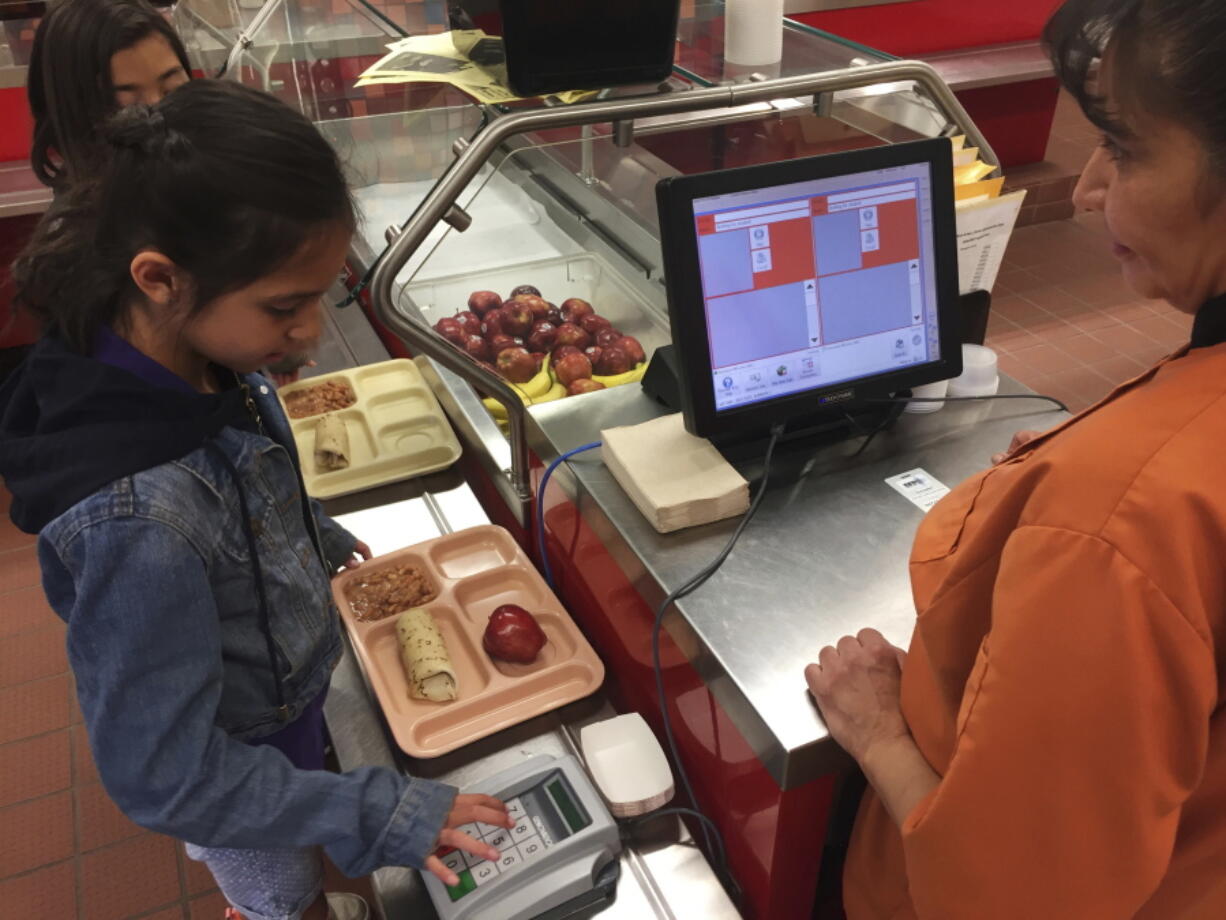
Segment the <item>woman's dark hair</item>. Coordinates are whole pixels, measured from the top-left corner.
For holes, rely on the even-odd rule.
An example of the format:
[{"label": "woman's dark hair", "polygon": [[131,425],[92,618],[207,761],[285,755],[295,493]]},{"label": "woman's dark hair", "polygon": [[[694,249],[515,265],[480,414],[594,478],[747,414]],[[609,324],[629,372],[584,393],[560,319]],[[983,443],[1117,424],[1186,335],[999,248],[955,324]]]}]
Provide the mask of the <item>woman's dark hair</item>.
[{"label": "woman's dark hair", "polygon": [[74,182],[39,223],[29,244],[13,265],[16,296],[50,331],[80,353],[88,353],[100,325],[121,326],[141,295],[128,274],[132,257],[145,248],[163,253],[188,275],[191,311],[275,271],[309,243],[338,228],[351,233],[355,226],[354,206],[335,152],[308,119],[267,94],[231,82],[205,79],[189,82],[152,106],[132,105],[115,114],[103,130],[111,152],[98,180]]},{"label": "woman's dark hair", "polygon": [[112,56],[155,34],[165,39],[190,78],[191,66],[181,39],[159,11],[144,0],[62,0],[49,8],[36,31],[27,74],[27,93],[34,124],[31,166],[42,183],[55,187],[75,171],[87,171],[99,127],[117,108],[111,78]]},{"label": "woman's dark hair", "polygon": [[[1146,113],[1171,117],[1202,138],[1217,171],[1226,168],[1226,4],[1223,0],[1067,0],[1049,20],[1042,36],[1061,82],[1077,99],[1089,119],[1103,131],[1117,138],[1135,137],[1131,114]],[[1110,80],[1113,104],[1108,107],[1103,93],[1095,89],[1096,67],[1109,48],[1111,62],[1104,76]]]}]

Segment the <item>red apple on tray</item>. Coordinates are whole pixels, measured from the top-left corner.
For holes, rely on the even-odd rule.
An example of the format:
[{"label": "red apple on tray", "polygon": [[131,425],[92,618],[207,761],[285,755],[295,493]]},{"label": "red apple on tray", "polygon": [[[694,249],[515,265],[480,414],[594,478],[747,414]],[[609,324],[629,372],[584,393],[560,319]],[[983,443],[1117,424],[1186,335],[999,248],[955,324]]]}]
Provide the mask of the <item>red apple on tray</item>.
[{"label": "red apple on tray", "polygon": [[491,356],[491,353],[487,342],[481,335],[465,335],[462,345],[463,350],[471,357],[479,361],[488,361]]},{"label": "red apple on tray", "polygon": [[608,346],[603,349],[598,362],[594,366],[594,372],[601,376],[612,376],[628,372],[634,366],[628,354],[623,350],[615,346]]},{"label": "red apple on tray", "polygon": [[452,316],[438,320],[433,327],[441,336],[456,345],[462,345],[465,332],[460,322]]},{"label": "red apple on tray", "polygon": [[486,338],[491,354],[496,355],[506,349],[517,347],[523,345],[523,341],[503,333],[499,333]]},{"label": "red apple on tray", "polygon": [[516,336],[526,336],[530,333],[535,321],[532,311],[521,300],[513,299],[504,305],[503,309],[504,317],[502,323],[504,332]]},{"label": "red apple on tray", "polygon": [[535,373],[539,373],[547,356],[545,353],[539,352],[531,352],[531,355],[534,361]]},{"label": "red apple on tray", "polygon": [[590,378],[592,374],[592,365],[588,358],[580,352],[575,354],[567,354],[559,359],[555,359],[553,367],[556,376],[559,382],[566,386],[581,378]]},{"label": "red apple on tray", "polygon": [[487,313],[483,319],[483,331],[486,336],[490,337],[501,334],[508,334],[504,326],[506,312],[505,308],[498,308]]},{"label": "red apple on tray", "polygon": [[549,304],[549,310],[544,318],[556,326],[560,326],[566,320],[561,310],[553,304]]},{"label": "red apple on tray", "polygon": [[594,367],[596,366],[600,359],[603,349],[600,345],[593,345],[583,350],[583,354],[588,357]]},{"label": "red apple on tray", "polygon": [[561,303],[561,309],[563,314],[567,321],[576,322],[584,316],[593,314],[595,311],[590,303],[579,298],[569,298]]},{"label": "red apple on tray", "polygon": [[572,345],[581,350],[592,344],[591,335],[578,326],[571,323],[565,323],[557,327],[557,345]]},{"label": "red apple on tray", "polygon": [[573,345],[556,345],[551,354],[551,360],[554,365],[563,357],[568,354],[583,354],[582,350]]},{"label": "red apple on tray", "polygon": [[578,325],[585,331],[594,336],[601,328],[611,328],[612,324],[609,320],[596,314],[589,314],[579,318]]},{"label": "red apple on tray", "polygon": [[470,294],[467,303],[469,310],[482,317],[489,312],[500,307],[503,301],[500,295],[492,291],[477,291]]},{"label": "red apple on tray", "polygon": [[533,315],[534,322],[538,322],[545,319],[550,311],[550,304],[540,297],[526,294],[516,297],[515,301],[527,307]]},{"label": "red apple on tray", "polygon": [[528,284],[524,284],[516,287],[512,290],[508,299],[517,297],[525,294],[540,297],[541,293],[539,289],[532,285]]},{"label": "red apple on tray", "polygon": [[547,321],[541,320],[534,325],[526,340],[529,347],[534,351],[547,352],[555,346],[557,337],[557,327]]},{"label": "red apple on tray", "polygon": [[536,375],[536,363],[532,356],[526,349],[517,346],[501,350],[495,359],[495,363],[500,375],[511,382],[516,383],[526,383]]},{"label": "red apple on tray", "polygon": [[645,351],[637,339],[630,336],[624,336],[613,344],[627,352],[634,366],[643,363],[646,359]]},{"label": "red apple on tray", "polygon": [[604,347],[614,344],[623,337],[620,331],[612,327],[599,329],[595,334],[595,344],[599,346]]},{"label": "red apple on tray", "polygon": [[483,331],[483,327],[481,318],[471,311],[463,311],[456,314],[455,319],[460,323],[466,334],[475,335],[481,335]]},{"label": "red apple on tray", "polygon": [[505,604],[496,608],[491,615],[483,635],[482,643],[485,650],[491,657],[514,663],[528,664],[534,661],[546,643],[547,637],[537,621],[526,609],[514,604]]},{"label": "red apple on tray", "polygon": [[575,396],[606,389],[606,385],[589,378],[581,378],[574,380],[567,388],[568,396]]}]

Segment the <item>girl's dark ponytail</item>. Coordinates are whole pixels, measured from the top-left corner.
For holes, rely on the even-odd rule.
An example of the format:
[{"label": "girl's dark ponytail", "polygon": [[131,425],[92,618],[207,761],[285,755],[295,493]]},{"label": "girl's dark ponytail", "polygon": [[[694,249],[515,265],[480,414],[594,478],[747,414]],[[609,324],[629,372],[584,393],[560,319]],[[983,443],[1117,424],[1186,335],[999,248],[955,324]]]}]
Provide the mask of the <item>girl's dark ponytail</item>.
[{"label": "girl's dark ponytail", "polygon": [[271,273],[313,239],[337,227],[351,232],[355,224],[353,205],[334,151],[307,119],[270,96],[228,81],[196,80],[176,90],[154,106],[131,106],[117,113],[104,127],[108,163],[98,178],[76,182],[60,196],[13,267],[17,298],[52,332],[77,351],[88,353],[99,325],[120,326],[139,295],[128,273],[131,260],[141,249],[156,249],[175,263],[191,283],[192,310]]}]

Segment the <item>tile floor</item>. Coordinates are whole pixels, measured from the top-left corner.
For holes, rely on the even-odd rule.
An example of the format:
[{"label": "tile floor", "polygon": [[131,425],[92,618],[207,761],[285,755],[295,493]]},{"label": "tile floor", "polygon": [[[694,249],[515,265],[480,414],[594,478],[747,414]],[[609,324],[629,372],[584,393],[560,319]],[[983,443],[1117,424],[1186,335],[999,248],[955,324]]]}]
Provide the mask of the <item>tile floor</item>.
[{"label": "tile floor", "polygon": [[[17,531],[6,517],[0,521],[0,906],[2,916],[35,920],[220,920],[225,905],[206,871],[185,857],[179,844],[130,824],[106,797],[92,763],[63,648],[64,627],[47,606],[39,586],[33,539]],[[999,352],[1002,370],[1038,391],[1061,399],[1079,411],[1186,340],[1191,321],[1162,302],[1139,300],[1120,279],[1100,218],[1080,213],[1070,219],[1021,227],[1014,235],[995,293],[987,343]],[[1093,139],[1078,115],[1062,102],[1050,159],[1062,159],[1065,172],[1084,160]],[[0,510],[7,512],[9,495],[0,488]],[[344,887],[363,889],[362,881]]]}]

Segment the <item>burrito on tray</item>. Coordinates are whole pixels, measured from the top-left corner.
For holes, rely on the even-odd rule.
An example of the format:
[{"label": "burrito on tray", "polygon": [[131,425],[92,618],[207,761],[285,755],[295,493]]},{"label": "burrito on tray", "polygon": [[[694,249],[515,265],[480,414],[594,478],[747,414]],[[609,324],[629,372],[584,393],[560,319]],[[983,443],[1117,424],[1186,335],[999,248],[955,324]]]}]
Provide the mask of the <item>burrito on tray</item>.
[{"label": "burrito on tray", "polygon": [[399,615],[395,624],[402,662],[408,682],[410,695],[416,698],[439,702],[455,700],[457,696],[457,679],[443,639],[429,612],[424,607],[414,607]]},{"label": "burrito on tray", "polygon": [[314,456],[317,469],[322,472],[345,469],[349,466],[349,439],[347,429],[343,420],[337,416],[329,413],[324,415],[315,426],[315,443]]}]

